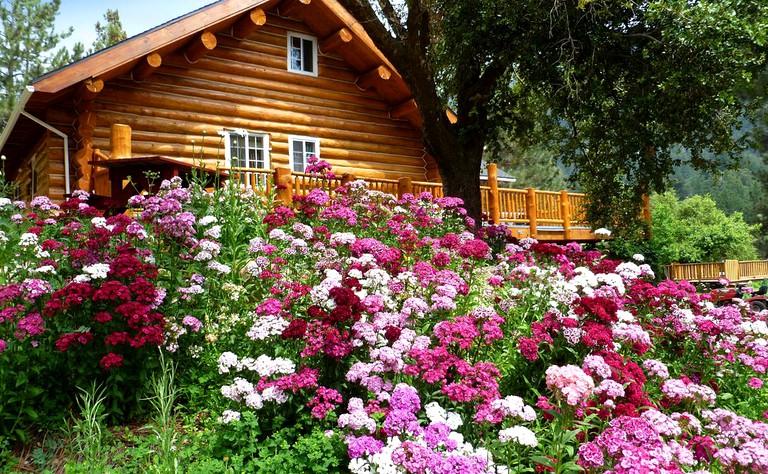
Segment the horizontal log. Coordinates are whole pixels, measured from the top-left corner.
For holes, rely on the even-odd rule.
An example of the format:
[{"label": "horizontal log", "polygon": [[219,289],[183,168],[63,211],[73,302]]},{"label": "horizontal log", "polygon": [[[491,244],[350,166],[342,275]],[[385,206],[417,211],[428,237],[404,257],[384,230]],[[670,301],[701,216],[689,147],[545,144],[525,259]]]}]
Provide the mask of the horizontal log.
[{"label": "horizontal log", "polygon": [[384,126],[361,121],[354,122],[348,121],[341,123],[336,119],[294,111],[277,110],[268,106],[260,106],[240,105],[233,103],[217,102],[172,95],[164,95],[142,90],[131,91],[128,101],[126,96],[110,89],[105,92],[102,105],[106,108],[114,108],[122,105],[135,104],[147,104],[147,106],[136,108],[144,115],[152,116],[153,113],[163,111],[183,112],[215,114],[225,117],[249,118],[256,121],[263,121],[306,126],[345,129],[352,131],[407,137],[413,136],[413,131],[402,127],[393,122],[393,126]]},{"label": "horizontal log", "polygon": [[93,100],[104,88],[104,81],[98,78],[89,78],[81,83],[75,95],[75,100],[76,102]]},{"label": "horizontal log", "polygon": [[232,27],[232,36],[238,39],[243,39],[247,37],[252,33],[265,24],[267,20],[267,16],[264,10],[260,8],[256,8],[245,15]]},{"label": "horizontal log", "polygon": [[[172,93],[214,102],[228,102],[241,105],[266,106],[279,110],[290,111],[300,110],[306,113],[345,120],[369,122],[391,127],[403,127],[402,123],[397,122],[387,116],[383,109],[377,114],[363,114],[349,110],[332,101],[326,101],[322,108],[305,103],[298,103],[288,100],[260,97],[243,90],[239,87],[221,83],[215,84],[204,84],[212,88],[201,88],[199,83],[179,78],[170,83],[161,83],[145,84],[142,90],[160,93]],[[113,86],[113,90],[130,95],[132,90],[119,86]]]},{"label": "horizontal log", "polygon": [[392,76],[392,72],[386,65],[380,65],[372,70],[359,76],[355,82],[357,86],[364,90],[367,90],[383,81],[388,81]]},{"label": "horizontal log", "polygon": [[[268,98],[268,93],[272,93],[271,97],[280,97],[300,103],[306,101],[313,104],[331,106],[335,103],[340,107],[365,113],[378,113],[387,108],[387,103],[380,98],[373,95],[363,94],[356,88],[351,92],[343,92],[331,88],[309,87],[298,88],[294,85],[282,81],[273,77],[247,76],[233,74],[228,77],[227,84],[243,88],[243,93],[254,94],[261,94]],[[172,84],[174,80],[200,80],[216,84],[221,75],[218,71],[197,69],[184,72],[177,68],[164,68],[164,74],[156,76],[152,80],[168,84]],[[200,87],[215,88],[219,86],[212,84],[201,84]]]},{"label": "horizontal log", "polygon": [[[188,122],[190,114],[182,112],[144,110],[134,107],[124,106],[122,110],[100,111],[99,117],[105,125],[116,122],[128,124],[136,131],[146,130],[156,133],[177,133],[183,136],[197,133],[200,139],[205,131],[209,137],[222,128],[240,128],[267,133],[279,133],[312,136],[320,138],[331,138],[354,141],[365,141],[384,144],[403,145],[401,139],[388,135],[374,135],[369,133],[327,128],[308,127],[282,123],[246,120],[241,118],[227,118],[216,115],[204,115],[196,114],[195,118],[200,122]],[[95,135],[101,132],[101,125]]]},{"label": "horizontal log", "polygon": [[342,28],[320,41],[319,46],[320,50],[325,53],[332,52],[343,46],[348,45],[354,39],[354,35],[346,28]]},{"label": "horizontal log", "polygon": [[269,69],[282,74],[301,77],[300,82],[309,85],[313,85],[319,80],[327,81],[331,80],[336,82],[335,88],[346,87],[354,82],[359,74],[340,62],[334,61],[332,65],[321,57],[318,61],[318,76],[307,76],[287,71],[287,59],[285,49],[280,55],[259,53],[237,48],[220,48],[210,55],[211,59],[215,58],[227,61],[232,61],[247,65],[252,68],[256,67]]},{"label": "horizontal log", "polygon": [[[219,73],[219,81],[221,74],[225,74],[229,77],[248,77],[279,82],[290,85],[295,92],[298,88],[321,89],[357,96],[366,95],[375,99],[382,100],[375,92],[362,92],[353,83],[335,80],[323,77],[316,77],[288,72],[286,68],[278,69],[245,62],[240,62],[222,59],[217,57],[210,57],[200,61],[198,67],[210,71]],[[178,63],[174,65],[187,66]]]},{"label": "horizontal log", "polygon": [[152,53],[142,58],[131,72],[131,77],[134,81],[141,82],[148,78],[152,74],[162,65],[162,57],[156,53]]},{"label": "horizontal log", "polygon": [[[425,166],[423,149],[410,148],[402,146],[381,144],[370,141],[350,140],[318,137],[321,141],[321,149],[338,149],[337,157],[343,154],[352,158],[365,153],[370,159],[378,162],[380,166],[385,167],[388,163],[401,164],[412,166]],[[207,149],[209,153],[223,153],[224,145],[221,137],[214,135],[210,132],[205,135],[162,133],[156,131],[132,130],[132,142],[135,146],[138,142],[167,143],[193,143]],[[288,151],[288,134],[273,132],[270,135],[270,144],[274,152],[283,145],[286,155]],[[102,127],[93,139],[106,139],[110,135]]]},{"label": "horizontal log", "polygon": [[185,46],[183,55],[189,63],[195,63],[201,59],[216,47],[217,43],[216,35],[208,31],[205,31],[197,36]]}]

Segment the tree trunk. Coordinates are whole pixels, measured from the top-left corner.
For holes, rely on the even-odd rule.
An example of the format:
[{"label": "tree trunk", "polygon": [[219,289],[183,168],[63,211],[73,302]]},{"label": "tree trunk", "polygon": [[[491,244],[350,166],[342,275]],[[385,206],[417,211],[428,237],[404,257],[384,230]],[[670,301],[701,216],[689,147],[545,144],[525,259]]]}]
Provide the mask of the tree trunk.
[{"label": "tree trunk", "polygon": [[[437,161],[441,177],[443,181],[444,192],[446,196],[458,197],[463,200],[468,216],[475,220],[476,225],[481,225],[482,215],[480,184],[480,176],[483,151],[483,140],[474,141],[467,143],[462,143],[456,140],[451,140],[447,143],[434,143],[436,137],[432,137],[431,144],[433,148],[440,151]],[[437,137],[446,138],[445,134]]]},{"label": "tree trunk", "polygon": [[480,200],[480,166],[482,155],[482,147],[479,154],[476,149],[466,150],[455,150],[452,155],[444,157],[452,162],[447,166],[440,166],[440,176],[443,180],[443,190],[446,196],[460,197],[464,202],[464,206],[467,210],[467,215],[475,220],[476,225],[481,225],[482,215],[482,204]]}]

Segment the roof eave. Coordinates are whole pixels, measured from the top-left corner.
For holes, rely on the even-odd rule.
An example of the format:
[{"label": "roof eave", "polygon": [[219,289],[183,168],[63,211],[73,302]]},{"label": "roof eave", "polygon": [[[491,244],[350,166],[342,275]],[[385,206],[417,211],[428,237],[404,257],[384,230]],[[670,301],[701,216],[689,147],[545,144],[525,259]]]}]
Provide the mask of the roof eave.
[{"label": "roof eave", "polygon": [[18,102],[12,111],[8,121],[6,124],[0,137],[0,150],[3,150],[22,112],[35,91],[35,87],[31,85],[27,85],[22,92]]}]

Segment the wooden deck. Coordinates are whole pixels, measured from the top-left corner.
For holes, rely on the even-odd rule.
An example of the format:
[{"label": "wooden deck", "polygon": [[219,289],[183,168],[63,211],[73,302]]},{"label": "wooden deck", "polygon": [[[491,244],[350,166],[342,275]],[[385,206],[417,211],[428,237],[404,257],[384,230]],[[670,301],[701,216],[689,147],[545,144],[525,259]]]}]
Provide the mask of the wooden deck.
[{"label": "wooden deck", "polygon": [[731,260],[726,260],[722,262],[692,263],[674,263],[664,267],[665,277],[677,281],[685,280],[696,283],[712,283],[724,278],[732,282],[744,282],[768,279],[768,260],[743,261]]},{"label": "wooden deck", "polygon": [[[546,242],[587,241],[604,240],[605,236],[594,235],[590,226],[583,218],[583,210],[586,203],[586,195],[564,191],[557,192],[528,189],[515,189],[499,188],[496,180],[495,165],[489,165],[489,183],[481,187],[482,211],[493,222],[510,226],[515,237],[520,238],[530,237]],[[331,179],[320,179],[313,175],[293,172],[285,167],[272,170],[236,169],[225,169],[231,177],[242,180],[258,192],[270,192],[275,184],[280,185],[276,191],[278,199],[285,203],[291,203],[294,196],[306,196],[312,189],[321,188],[332,194],[335,189],[358,178],[348,173]],[[426,192],[436,197],[443,197],[442,183],[414,181],[408,177],[399,180],[362,178],[368,182],[369,188],[399,197],[405,194],[417,195]]]}]

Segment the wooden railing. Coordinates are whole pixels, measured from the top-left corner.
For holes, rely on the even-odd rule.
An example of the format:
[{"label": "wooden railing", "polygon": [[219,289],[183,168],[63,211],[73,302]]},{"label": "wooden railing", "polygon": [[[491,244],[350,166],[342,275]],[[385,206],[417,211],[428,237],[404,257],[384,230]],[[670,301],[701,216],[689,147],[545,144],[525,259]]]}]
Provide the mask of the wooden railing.
[{"label": "wooden railing", "polygon": [[[490,164],[488,185],[480,186],[482,211],[488,217],[490,222],[504,224],[511,227],[514,234],[519,237],[532,237],[545,241],[598,240],[604,238],[594,235],[583,218],[586,195],[561,191],[540,191],[533,189],[514,189],[498,188],[495,165]],[[240,180],[259,192],[269,192],[276,185],[276,196],[281,202],[290,204],[295,196],[305,196],[313,189],[320,188],[333,195],[335,189],[357,178],[353,175],[348,174],[330,179],[320,178],[316,176],[292,171],[286,168],[277,168],[273,170],[261,170],[230,168],[226,170],[231,178]],[[413,181],[409,178],[389,179],[366,178],[368,188],[401,197],[405,194],[419,195],[426,192],[436,197],[444,197],[442,183]]]},{"label": "wooden railing", "polygon": [[722,278],[726,278],[731,282],[741,282],[761,280],[768,278],[768,260],[746,261],[726,260],[722,262],[692,263],[674,263],[670,265],[664,266],[664,271],[667,278],[677,281],[685,280],[692,282],[715,282]]},{"label": "wooden railing", "polygon": [[[490,223],[508,225],[517,238],[531,237],[544,241],[601,240],[606,237],[594,235],[584,217],[587,195],[562,191],[539,191],[532,188],[524,189],[513,189],[499,188],[497,164],[488,164],[487,184],[481,187],[481,210]],[[288,205],[292,204],[294,196],[306,196],[311,190],[321,188],[333,196],[335,190],[344,184],[355,179],[355,175],[347,174],[337,178],[323,179],[308,174],[293,172],[289,169],[278,167],[273,170],[265,169],[224,168],[230,179],[236,179],[260,193],[266,194],[274,191],[277,199]],[[365,178],[370,189],[391,194],[399,198],[406,194],[417,196],[425,192],[437,197],[445,197],[442,183],[414,181],[410,178],[390,179]],[[111,152],[108,156],[95,149],[94,161],[108,161],[132,157],[130,127],[122,124],[112,124],[110,139]],[[643,203],[643,215],[650,223],[650,207],[646,198]]]}]

